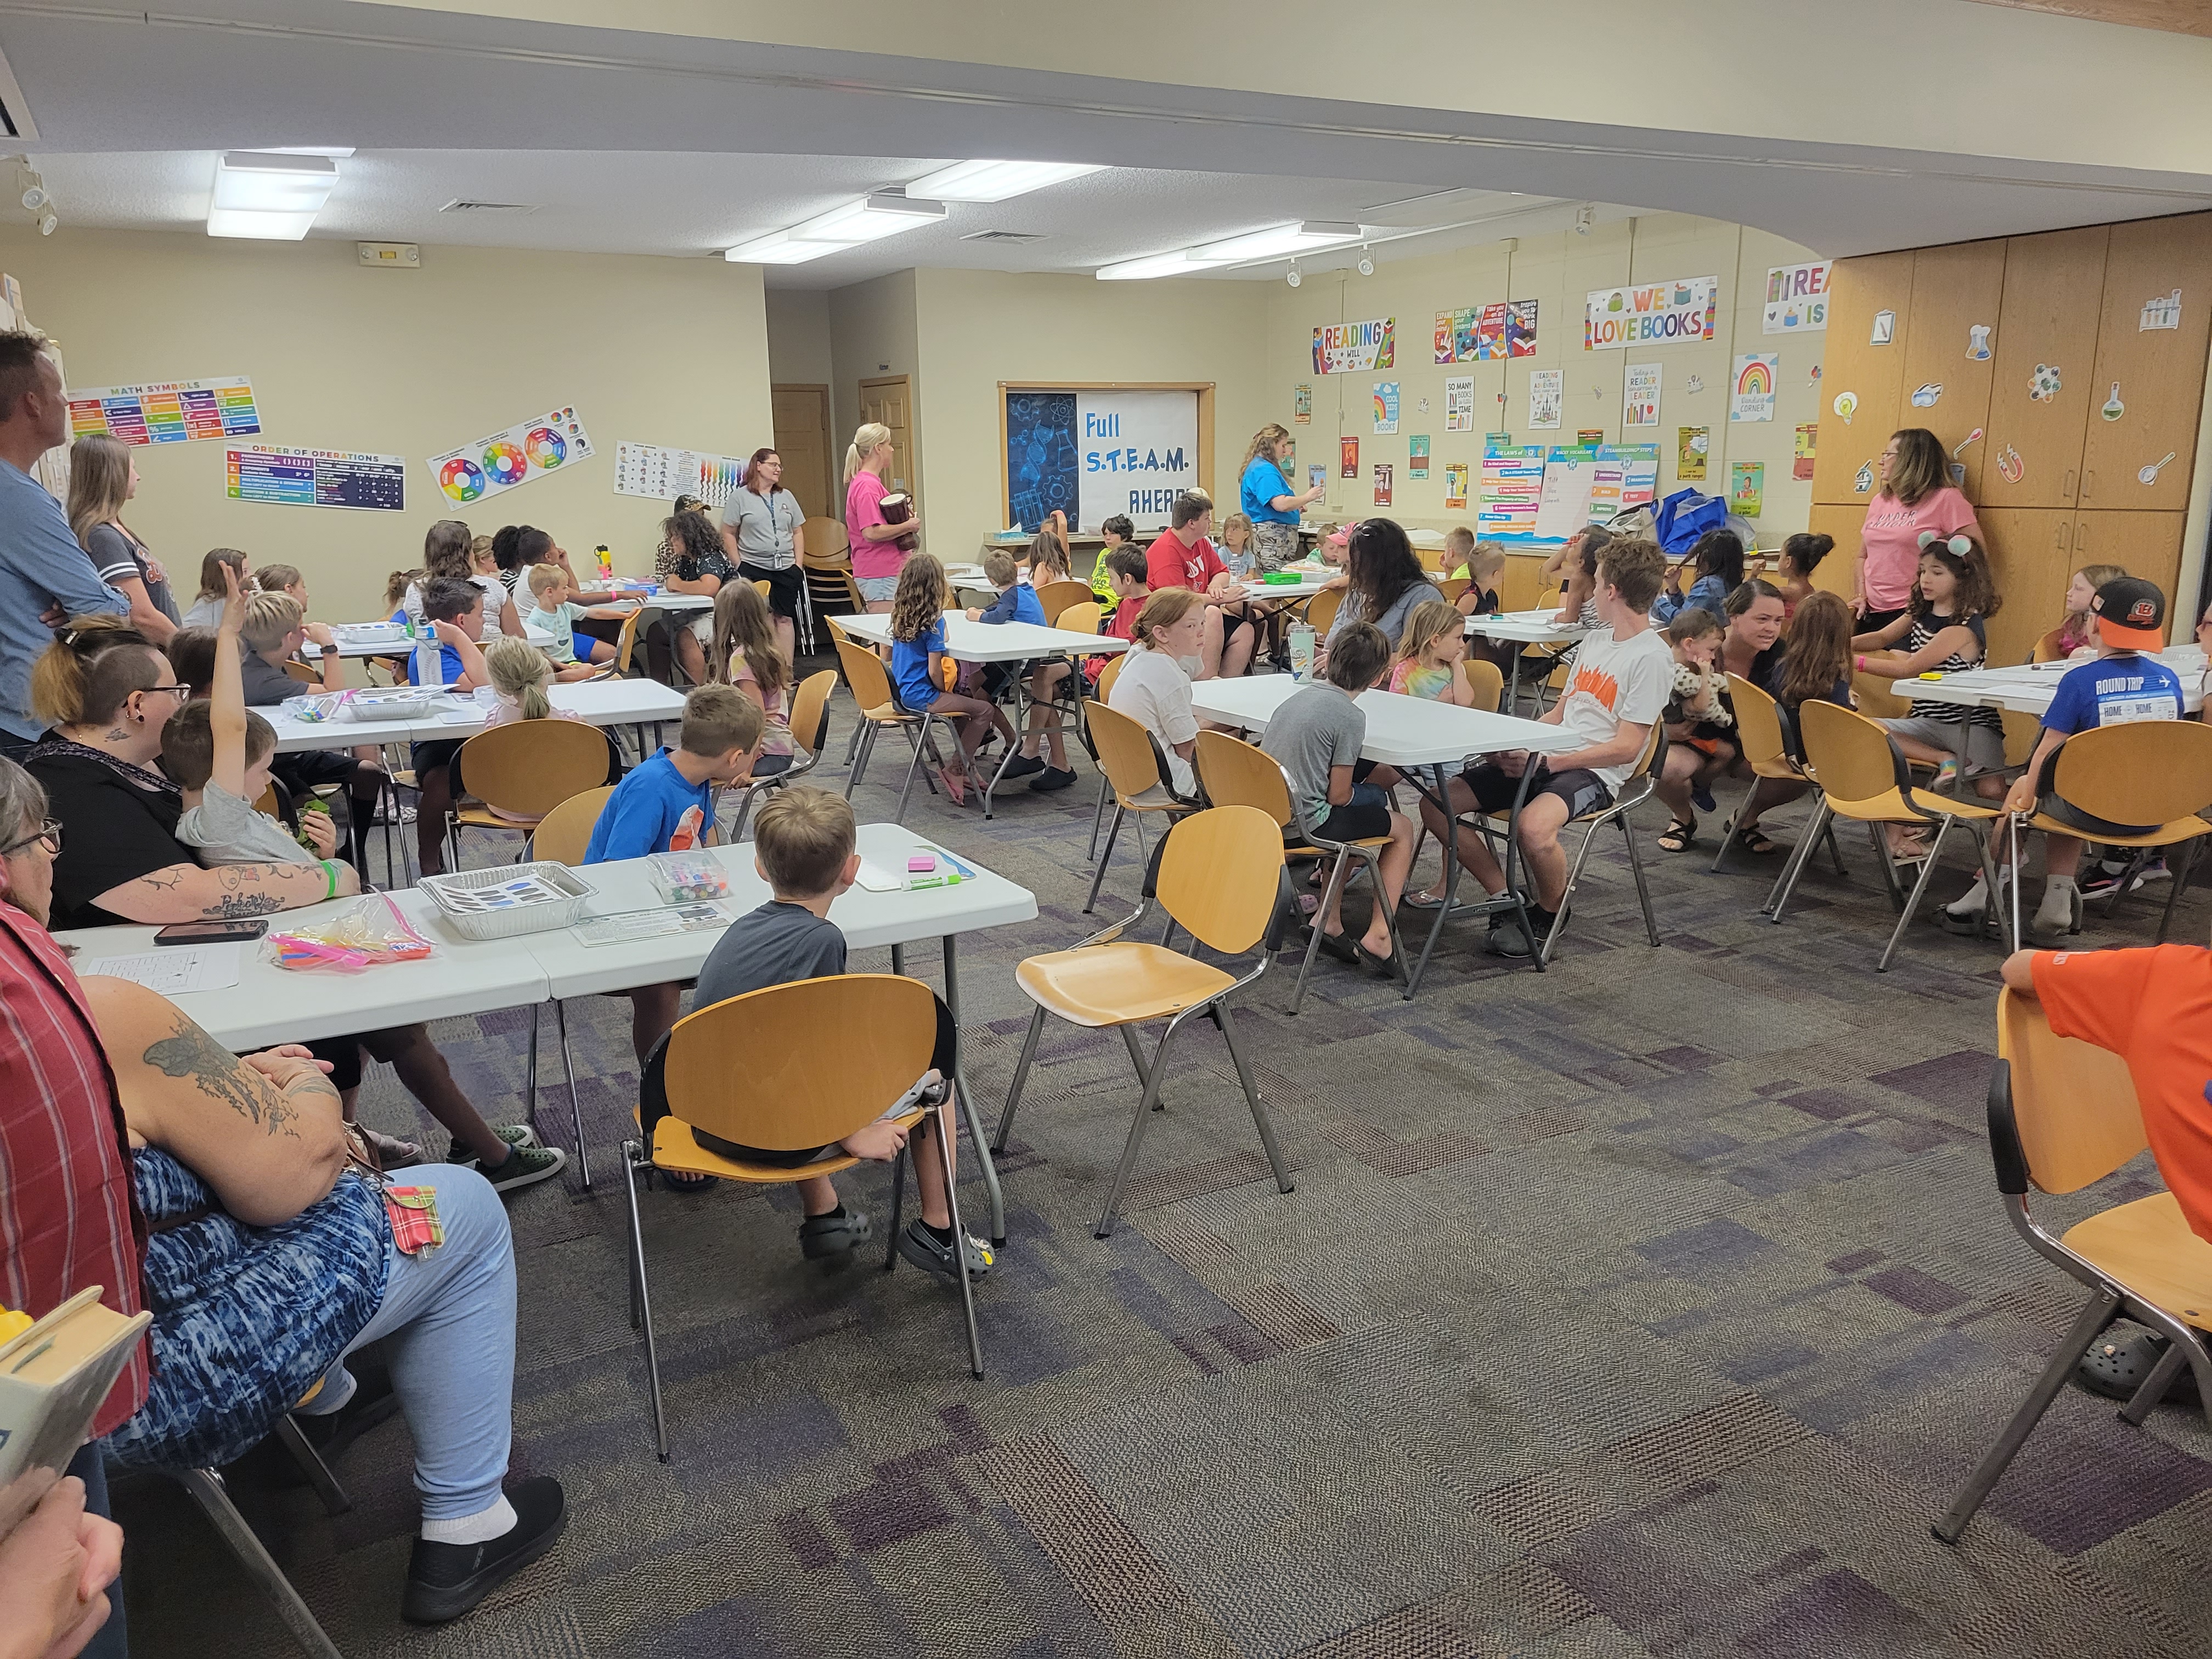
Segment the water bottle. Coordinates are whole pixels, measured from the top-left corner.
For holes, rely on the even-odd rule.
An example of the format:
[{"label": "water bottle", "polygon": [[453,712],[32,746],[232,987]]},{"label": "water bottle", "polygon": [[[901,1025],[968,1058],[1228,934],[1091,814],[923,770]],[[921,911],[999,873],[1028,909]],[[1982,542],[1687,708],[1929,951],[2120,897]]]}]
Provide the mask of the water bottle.
[{"label": "water bottle", "polygon": [[432,632],[426,630],[419,637],[412,653],[412,681],[418,687],[435,689],[444,684],[443,647]]},{"label": "water bottle", "polygon": [[1287,640],[1292,678],[1302,683],[1310,670],[1315,651],[1316,633],[1313,628],[1304,623],[1296,623],[1288,629]]},{"label": "water bottle", "polygon": [[599,577],[603,587],[611,581],[613,575],[610,549],[606,544],[599,544],[595,550]]}]

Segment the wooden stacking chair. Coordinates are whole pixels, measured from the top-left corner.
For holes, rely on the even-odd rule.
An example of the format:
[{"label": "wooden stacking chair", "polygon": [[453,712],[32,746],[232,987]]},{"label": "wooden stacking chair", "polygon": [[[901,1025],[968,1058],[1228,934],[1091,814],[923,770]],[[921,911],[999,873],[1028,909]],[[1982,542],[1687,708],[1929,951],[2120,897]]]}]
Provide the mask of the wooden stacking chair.
[{"label": "wooden stacking chair", "polygon": [[1124,818],[1135,814],[1140,863],[1148,858],[1142,826],[1145,815],[1165,814],[1171,817],[1197,811],[1195,805],[1176,797],[1165,784],[1152,737],[1141,724],[1093,699],[1084,703],[1086,724],[1103,778],[1115,794],[1115,811],[1103,849],[1097,859],[1093,880],[1083,914],[1092,912]]},{"label": "wooden stacking chair", "polygon": [[1937,1539],[1954,1545],[2092,1345],[2115,1318],[2124,1314],[2169,1340],[2167,1352],[2119,1414],[2137,1427],[2186,1364],[2195,1377],[2200,1406],[2212,1414],[2212,1356],[2200,1328],[2212,1310],[2212,1246],[2193,1231],[2172,1194],[2166,1191],[2102,1208],[2057,1234],[2047,1230],[2030,1210],[2029,1190],[2059,1195],[2080,1191],[2129,1164],[2148,1145],[2137,1096],[2124,1059],[2087,1042],[2054,1035],[2040,1003],[2008,989],[2000,993],[1997,1007],[1998,1057],[1988,1090],[1987,1118],[1998,1188],[2012,1227],[2038,1255],[2090,1289],[2092,1294],[2018,1411],[1933,1531]]},{"label": "wooden stacking chair", "polygon": [[782,787],[806,775],[820,763],[828,729],[829,698],[838,679],[834,671],[822,670],[803,680],[791,694],[787,722],[795,745],[792,765],[784,771],[750,781],[739,798],[737,813],[727,833],[728,842],[742,842],[750,811],[757,799],[765,792]]},{"label": "wooden stacking chair", "polygon": [[1461,666],[1462,674],[1474,697],[1473,707],[1488,712],[1498,712],[1504,696],[1504,680],[1503,673],[1495,662],[1484,659],[1468,658],[1462,660]]},{"label": "wooden stacking chair", "polygon": [[[1087,597],[1083,600],[1064,605],[1053,621],[1053,626],[1065,630],[1096,635],[1100,630],[1103,608],[1093,599]],[[1056,584],[1053,586],[1082,587],[1084,593],[1088,597],[1090,590],[1082,584]]]},{"label": "wooden stacking chair", "polygon": [[[549,811],[573,797],[605,783],[611,758],[605,733],[583,722],[550,717],[515,722],[483,731],[465,741],[459,756],[459,776],[474,801],[458,805],[450,821],[453,869],[460,869],[459,830],[469,828],[520,834],[525,841],[518,857],[527,855],[532,831]],[[501,817],[495,806],[516,817]]]},{"label": "wooden stacking chair", "polygon": [[[1036,588],[1039,605],[1048,625],[1063,626],[1058,619],[1069,606],[1096,601],[1097,596],[1088,582],[1067,579],[1051,581]],[[1095,623],[1091,628],[1078,631],[1097,632]]]},{"label": "wooden stacking chair", "polygon": [[[846,797],[848,800],[863,776],[880,730],[898,729],[913,747],[914,754],[894,822],[902,821],[915,774],[920,769],[926,727],[930,717],[912,714],[897,702],[882,659],[872,650],[838,632],[836,638],[837,654],[860,710],[859,745],[849,768]],[[922,774],[927,787],[934,793],[935,783]]]},{"label": "wooden stacking chair", "polygon": [[[1753,781],[1733,817],[1711,869],[1717,873],[1740,835],[1738,826],[1757,801],[1762,784],[1770,780],[1797,782],[1817,787],[1793,753],[1784,711],[1773,697],[1749,681],[1732,674],[1727,676],[1729,701],[1735,714],[1739,750],[1753,775]],[[1838,877],[1846,875],[1831,819],[1822,830]]]},{"label": "wooden stacking chair", "polygon": [[1328,589],[1315,594],[1307,604],[1304,618],[1307,625],[1312,628],[1318,640],[1326,637],[1335,618],[1347,589]]},{"label": "wooden stacking chair", "polygon": [[[1127,1141],[1094,1234],[1107,1237],[1164,1084],[1167,1047],[1183,1027],[1202,1015],[1221,1029],[1279,1191],[1295,1189],[1237,1034],[1229,999],[1267,974],[1273,951],[1261,947],[1256,968],[1241,977],[1163,945],[1136,943],[1122,938],[1145,921],[1155,902],[1198,943],[1224,956],[1239,957],[1263,945],[1279,907],[1285,866],[1280,829],[1268,814],[1249,806],[1231,805],[1197,813],[1172,826],[1157,875],[1135,912],[1070,949],[1027,958],[1017,969],[1017,982],[1036,1006],[993,1147],[1005,1148],[1048,1012],[1083,1029],[1118,1029],[1143,1086]],[[1164,1019],[1166,1023],[1148,1065],[1139,1048],[1135,1027]]]},{"label": "wooden stacking chair", "polygon": [[[697,1131],[755,1148],[799,1151],[830,1147],[874,1121],[929,1070],[938,1029],[938,1000],[927,985],[902,975],[848,974],[776,985],[713,1004],[679,1020],[647,1060],[640,1087],[645,1099],[665,1105],[648,1146],[635,1137],[623,1144],[629,1200],[630,1320],[644,1341],[658,1457],[665,1463],[670,1455],[652,1316],[638,1186],[654,1169],[761,1185],[787,1184],[839,1173],[860,1161],[842,1152],[793,1168],[744,1162],[708,1150],[696,1139]],[[954,1125],[950,1107],[939,1110],[936,1142],[951,1207],[971,1375],[984,1375],[951,1153]],[[894,1267],[908,1154],[903,1149],[893,1166],[893,1200],[884,1272]],[[932,1108],[918,1105],[896,1120],[912,1130]]]}]

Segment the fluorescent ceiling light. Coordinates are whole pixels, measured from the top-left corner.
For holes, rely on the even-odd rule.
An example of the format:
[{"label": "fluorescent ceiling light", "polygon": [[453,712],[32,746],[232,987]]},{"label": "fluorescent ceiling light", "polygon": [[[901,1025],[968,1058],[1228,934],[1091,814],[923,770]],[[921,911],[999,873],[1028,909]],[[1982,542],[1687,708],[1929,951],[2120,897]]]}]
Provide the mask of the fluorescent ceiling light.
[{"label": "fluorescent ceiling light", "polygon": [[795,264],[944,219],[946,210],[942,201],[920,199],[887,191],[857,199],[793,227],[727,249],[725,258],[732,263]]},{"label": "fluorescent ceiling light", "polygon": [[1138,258],[1102,267],[1096,274],[1099,281],[1136,280],[1181,274],[1194,274],[1210,268],[1207,263],[1193,259],[1185,251],[1177,252]]},{"label": "fluorescent ceiling light", "polygon": [[1098,165],[1057,163],[1004,160],[973,160],[953,164],[912,182],[907,189],[924,198],[963,202],[994,203],[1104,169]]},{"label": "fluorescent ceiling light", "polygon": [[210,235],[295,240],[303,238],[335,186],[338,176],[335,162],[328,157],[283,155],[270,152],[230,152],[220,157],[208,222]]},{"label": "fluorescent ceiling light", "polygon": [[1308,222],[1264,230],[1200,246],[1191,251],[1194,258],[1212,263],[1238,263],[1261,260],[1340,246],[1359,240],[1362,234],[1358,224],[1328,222]]}]

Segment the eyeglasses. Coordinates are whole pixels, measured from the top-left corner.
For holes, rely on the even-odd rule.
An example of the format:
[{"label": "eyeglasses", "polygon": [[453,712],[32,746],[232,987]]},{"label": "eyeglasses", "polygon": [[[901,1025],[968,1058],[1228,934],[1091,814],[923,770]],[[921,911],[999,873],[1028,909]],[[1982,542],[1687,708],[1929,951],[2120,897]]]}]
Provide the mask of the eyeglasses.
[{"label": "eyeglasses", "polygon": [[193,688],[190,683],[180,682],[169,685],[160,685],[143,689],[145,694],[172,693],[179,696],[180,700],[188,700]]},{"label": "eyeglasses", "polygon": [[35,843],[42,844],[49,856],[58,857],[62,847],[63,826],[59,821],[49,819],[43,821],[38,831],[0,848],[0,857],[9,857]]}]

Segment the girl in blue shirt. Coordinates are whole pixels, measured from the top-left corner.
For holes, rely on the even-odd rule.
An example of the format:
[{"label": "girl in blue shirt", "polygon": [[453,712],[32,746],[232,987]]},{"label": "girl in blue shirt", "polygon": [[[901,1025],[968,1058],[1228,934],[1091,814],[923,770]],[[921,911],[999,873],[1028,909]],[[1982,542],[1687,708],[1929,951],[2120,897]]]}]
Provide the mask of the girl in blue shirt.
[{"label": "girl in blue shirt", "polygon": [[1682,563],[1693,570],[1695,579],[1686,596],[1680,589],[1680,565],[1670,573],[1668,586],[1652,607],[1651,617],[1655,625],[1664,625],[1686,609],[1703,608],[1724,619],[1724,599],[1743,581],[1746,553],[1741,539],[1731,531],[1714,530],[1699,538]]},{"label": "girl in blue shirt", "polygon": [[1253,525],[1253,538],[1259,570],[1273,572],[1297,556],[1297,530],[1300,510],[1325,495],[1325,484],[1300,492],[1294,490],[1282,463],[1292,440],[1280,424],[1270,423],[1255,433],[1240,470],[1240,508]]},{"label": "girl in blue shirt", "polygon": [[[942,564],[926,552],[909,555],[899,574],[890,611],[891,678],[899,703],[910,713],[939,714],[951,724],[960,749],[959,760],[939,767],[939,776],[954,804],[964,804],[974,754],[993,731],[1012,747],[1016,734],[996,704],[959,691],[939,689],[958,674],[946,675],[946,633],[943,611],[946,583]],[[1042,761],[1017,755],[1006,766],[1001,780],[1041,772]]]}]

